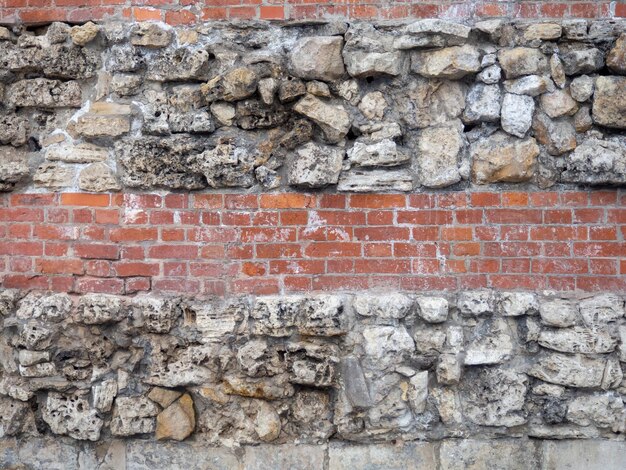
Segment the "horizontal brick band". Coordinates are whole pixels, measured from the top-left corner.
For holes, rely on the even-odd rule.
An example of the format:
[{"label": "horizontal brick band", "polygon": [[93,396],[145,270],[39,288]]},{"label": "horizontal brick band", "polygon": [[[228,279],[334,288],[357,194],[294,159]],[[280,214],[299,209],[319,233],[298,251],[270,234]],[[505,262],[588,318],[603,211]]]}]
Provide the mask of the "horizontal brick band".
[{"label": "horizontal brick band", "polygon": [[337,2],[326,0],[279,0],[275,1],[223,0],[207,0],[203,2],[194,2],[187,0],[148,0],[137,2],[130,0],[108,0],[96,1],[74,0],[46,0],[37,2],[22,0],[7,0],[0,5],[0,23],[8,24],[21,22],[35,24],[56,21],[82,22],[90,20],[107,20],[164,21],[172,25],[193,24],[205,21],[231,19],[293,20],[310,19],[367,19],[440,18],[457,19],[503,17],[514,18],[607,18],[626,16],[626,4],[622,1],[587,1],[583,0],[545,1],[487,1],[465,2],[450,0],[433,0],[422,2],[399,0],[391,2],[379,0],[359,0],[348,2]]},{"label": "horizontal brick band", "polygon": [[138,291],[179,292],[193,294],[268,294],[307,291],[334,291],[384,288],[404,290],[447,290],[487,287],[506,289],[608,290],[626,292],[626,191],[458,192],[353,195],[288,193],[256,194],[20,194],[4,195],[0,200],[0,267],[5,287],[49,289],[64,292],[134,293]]}]

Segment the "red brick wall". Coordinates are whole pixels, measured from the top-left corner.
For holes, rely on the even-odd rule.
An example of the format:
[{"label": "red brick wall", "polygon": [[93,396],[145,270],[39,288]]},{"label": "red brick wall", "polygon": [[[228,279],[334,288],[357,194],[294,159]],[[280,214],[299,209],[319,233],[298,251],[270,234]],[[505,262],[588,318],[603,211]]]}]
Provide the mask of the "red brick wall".
[{"label": "red brick wall", "polygon": [[575,18],[606,18],[626,16],[626,1],[546,0],[479,0],[469,1],[447,0],[279,0],[207,0],[203,1],[189,0],[0,0],[0,23],[42,23],[54,21],[84,22],[88,20],[103,20],[111,18],[134,20],[161,20],[174,25],[183,24],[193,24],[201,21],[231,19],[255,19],[280,20],[348,18],[353,19],[386,19],[436,17],[458,19],[491,17],[530,18],[568,17]]},{"label": "red brick wall", "polygon": [[39,288],[67,292],[90,292],[131,293],[144,290],[211,294],[276,293],[384,288],[407,290],[438,290],[489,287],[506,289],[609,290],[626,292],[626,191],[542,192],[453,192],[449,193],[362,195],[284,193],[256,195],[226,194],[15,194],[0,197],[0,267],[5,287]]}]

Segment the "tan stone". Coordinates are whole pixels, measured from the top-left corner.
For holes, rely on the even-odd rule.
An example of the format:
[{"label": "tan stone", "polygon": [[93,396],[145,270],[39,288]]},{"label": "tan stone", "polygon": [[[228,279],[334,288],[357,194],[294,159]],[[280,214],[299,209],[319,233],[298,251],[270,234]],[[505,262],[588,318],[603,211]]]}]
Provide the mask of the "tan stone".
[{"label": "tan stone", "polygon": [[279,415],[271,404],[263,401],[259,401],[255,422],[255,430],[260,439],[265,442],[270,442],[276,439],[280,435],[281,429],[281,423]]},{"label": "tan stone", "polygon": [[163,28],[159,25],[154,23],[140,23],[134,27],[130,37],[130,41],[132,45],[156,48],[162,48],[167,46],[171,41],[172,35],[171,31]]},{"label": "tan stone", "polygon": [[598,76],[596,82],[596,88],[592,110],[594,122],[607,127],[622,129],[626,129],[626,77],[610,76]]},{"label": "tan stone", "polygon": [[159,387],[154,387],[147,395],[149,399],[157,403],[162,407],[165,408],[169,407],[172,403],[182,395],[182,393],[177,391]]},{"label": "tan stone", "polygon": [[107,160],[109,152],[108,149],[88,143],[83,143],[75,145],[55,145],[47,149],[45,159],[51,161],[60,161],[68,163],[92,163]]},{"label": "tan stone", "polygon": [[509,136],[502,132],[498,132],[488,138],[475,143],[471,148],[472,164],[472,177],[475,182],[481,184],[499,182],[522,182],[530,180],[534,173],[535,160],[539,153],[539,148],[534,138],[520,139]]},{"label": "tan stone", "polygon": [[160,440],[167,439],[171,439],[181,441],[188,437],[193,431],[195,427],[195,413],[193,405],[193,401],[189,393],[184,395],[157,416],[157,423],[155,437]]},{"label": "tan stone", "polygon": [[606,63],[609,68],[616,73],[621,74],[626,74],[626,33],[623,33],[618,39],[613,47],[610,51],[607,57]]},{"label": "tan stone", "polygon": [[537,74],[540,75],[544,73],[548,70],[548,62],[546,58],[540,50],[531,48],[519,47],[511,49],[503,49],[498,54],[498,59],[502,68],[505,72],[506,78],[509,79],[525,75]]},{"label": "tan stone", "polygon": [[337,143],[348,133],[351,123],[351,119],[342,104],[327,103],[311,95],[306,95],[293,108],[296,112],[306,116],[320,126],[326,137],[330,143]]},{"label": "tan stone", "polygon": [[109,115],[127,115],[131,114],[131,105],[102,101],[91,103],[89,111],[94,114]]},{"label": "tan stone", "polygon": [[432,78],[441,78],[458,79],[463,77],[468,74],[480,71],[480,53],[476,47],[469,45],[450,47],[432,51],[422,52],[416,52],[412,56],[411,70],[416,73],[425,77]]},{"label": "tan stone", "polygon": [[72,126],[68,126],[68,131],[75,133],[77,135],[89,138],[108,137],[116,137],[124,134],[130,131],[130,121],[129,116],[117,115],[104,115],[88,113],[79,117],[76,123]]},{"label": "tan stone", "polygon": [[109,166],[102,162],[93,163],[82,170],[79,176],[79,186],[82,190],[94,192],[115,191],[121,189],[113,171]]},{"label": "tan stone", "polygon": [[560,24],[554,23],[536,23],[530,25],[524,32],[524,39],[529,40],[536,40],[534,39],[546,40],[557,39],[561,37],[562,33],[562,28]]},{"label": "tan stone", "polygon": [[575,114],[578,111],[579,107],[578,103],[572,98],[568,90],[557,90],[553,92],[544,94],[540,97],[540,103],[543,110],[549,117],[554,118],[566,115],[571,116]]},{"label": "tan stone", "polygon": [[49,163],[43,163],[36,171],[33,180],[37,186],[52,188],[59,188],[71,186],[75,175],[75,171],[73,168],[57,164]]},{"label": "tan stone", "polygon": [[70,31],[70,35],[75,45],[83,46],[95,39],[100,29],[99,26],[91,22],[88,22],[83,25],[77,26],[72,27]]}]

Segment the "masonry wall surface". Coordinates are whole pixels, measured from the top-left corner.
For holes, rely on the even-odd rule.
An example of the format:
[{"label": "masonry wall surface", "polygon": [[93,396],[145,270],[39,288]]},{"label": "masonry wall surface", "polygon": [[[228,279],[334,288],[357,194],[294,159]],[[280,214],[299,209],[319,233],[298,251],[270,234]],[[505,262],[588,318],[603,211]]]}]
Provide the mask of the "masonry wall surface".
[{"label": "masonry wall surface", "polygon": [[0,8],[0,108],[0,468],[231,468],[618,469],[626,459],[626,192],[626,26],[623,2],[244,2],[47,3],[4,1]]}]

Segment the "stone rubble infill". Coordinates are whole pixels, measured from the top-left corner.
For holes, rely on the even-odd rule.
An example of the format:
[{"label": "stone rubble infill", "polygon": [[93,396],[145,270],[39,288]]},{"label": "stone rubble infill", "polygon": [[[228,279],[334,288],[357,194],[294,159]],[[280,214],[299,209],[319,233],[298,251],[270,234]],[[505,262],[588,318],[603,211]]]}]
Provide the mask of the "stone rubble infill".
[{"label": "stone rubble infill", "polygon": [[189,28],[174,28],[158,23],[51,24],[39,34],[0,29],[0,191],[22,189],[105,192],[132,188],[182,190],[225,188],[259,192],[282,188],[327,188],[346,192],[397,191],[407,192],[430,188],[462,189],[504,182],[546,188],[558,184],[589,185],[625,185],[626,175],[626,20],[548,20],[541,22],[490,20],[468,26],[434,18],[397,25],[333,22],[311,24],[209,23]]},{"label": "stone rubble infill", "polygon": [[97,447],[93,444],[77,445],[62,438],[46,439],[30,437],[17,441],[11,438],[0,440],[0,467],[5,468],[45,468],[49,470],[150,470],[160,468],[175,470],[204,470],[208,468],[215,470],[266,470],[346,470],[365,468],[373,470],[450,470],[496,468],[511,470],[573,470],[621,470],[626,456],[626,444],[622,441],[580,440],[551,440],[501,439],[494,440],[446,439],[439,442],[413,442],[363,445],[335,442],[324,444],[242,446],[237,449],[211,447],[200,441],[180,443],[155,443],[143,440],[110,440]]},{"label": "stone rubble infill", "polygon": [[[625,298],[611,293],[577,296],[570,294],[473,290],[446,294],[375,292],[329,295],[251,296],[221,299],[93,294],[79,296],[7,289],[0,291],[0,315],[3,326],[0,335],[0,438],[16,438],[21,444],[15,452],[9,439],[0,458],[10,462],[34,457],[56,459],[57,454],[26,453],[25,449],[47,437],[66,436],[85,445],[58,444],[58,452],[77,452],[92,442],[112,443],[112,439],[142,438],[128,443],[130,468],[148,468],[180,447],[162,443],[190,440],[190,445],[229,447],[256,444],[300,444],[284,455],[265,446],[249,448],[242,459],[246,468],[278,458],[270,468],[288,467],[289,459],[309,460],[316,453],[323,463],[328,445],[330,461],[343,468],[365,456],[343,448],[351,443],[428,441],[432,444],[409,444],[395,457],[399,465],[408,458],[431,462],[433,445],[438,446],[442,469],[462,458],[479,459],[497,450],[479,445],[445,440],[460,436],[477,440],[505,436],[519,438],[511,452],[521,463],[537,444],[525,439],[605,439],[623,441],[626,430],[625,382],[626,342]],[[370,449],[372,462],[385,462],[387,457]],[[219,449],[219,458],[242,458]],[[186,466],[185,455],[176,455],[181,468]],[[97,458],[84,450],[80,460]]]}]

